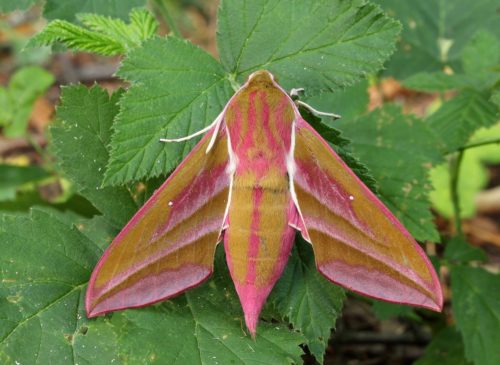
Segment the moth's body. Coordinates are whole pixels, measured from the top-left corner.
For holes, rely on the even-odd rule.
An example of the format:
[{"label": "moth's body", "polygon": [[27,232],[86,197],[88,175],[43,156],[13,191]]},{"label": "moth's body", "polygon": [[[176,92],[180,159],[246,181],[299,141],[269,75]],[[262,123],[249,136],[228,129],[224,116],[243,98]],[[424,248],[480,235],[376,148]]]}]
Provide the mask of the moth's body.
[{"label": "moth's body", "polygon": [[86,308],[89,317],[120,309],[143,306],[170,298],[206,280],[213,271],[213,259],[216,244],[223,239],[229,269],[243,308],[247,328],[254,336],[262,305],[284,268],[291,250],[296,229],[312,245],[318,270],[331,281],[363,294],[392,302],[403,303],[439,310],[442,306],[442,295],[438,279],[426,255],[398,220],[356,176],[321,137],[301,116],[292,100],[267,71],[257,71],[249,79],[231,99],[215,122],[206,129],[207,133],[165,182],[122,230],[105,252],[93,272],[87,289]]},{"label": "moth's body", "polygon": [[282,272],[293,244],[295,230],[289,225],[290,211],[295,209],[290,194],[287,166],[287,157],[290,153],[292,132],[295,115],[288,96],[275,86],[267,73],[263,73],[253,78],[251,83],[237,94],[228,106],[224,120],[229,136],[233,153],[234,165],[231,200],[234,204],[229,205],[227,228],[224,234],[224,242],[227,260],[235,286],[243,304],[248,323],[257,319],[256,314],[260,312],[263,298],[267,296]]}]

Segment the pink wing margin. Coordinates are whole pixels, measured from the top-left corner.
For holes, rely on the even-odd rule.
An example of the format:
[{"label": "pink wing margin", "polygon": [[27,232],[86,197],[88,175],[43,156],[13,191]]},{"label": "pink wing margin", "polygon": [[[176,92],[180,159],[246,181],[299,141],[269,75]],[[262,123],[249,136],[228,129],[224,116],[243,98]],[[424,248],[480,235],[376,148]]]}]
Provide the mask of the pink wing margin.
[{"label": "pink wing margin", "polygon": [[294,153],[295,170],[293,177],[293,188],[300,217],[297,225],[305,239],[312,243],[318,270],[330,281],[367,296],[391,302],[418,306],[437,311],[441,311],[443,303],[442,292],[437,275],[426,254],[399,221],[347,166],[320,135],[303,119],[299,117],[296,127],[296,141]]},{"label": "pink wing margin", "polygon": [[[107,312],[130,308],[145,306],[174,296],[205,281],[212,274],[215,247],[220,240],[229,198],[230,177],[227,172],[229,161],[227,133],[223,124],[218,131],[215,125],[201,140],[163,184],[134,216],[113,241],[100,259],[91,276],[86,295],[86,308],[88,317],[93,317]],[[208,153],[206,150],[214,133],[218,133],[215,143]]]}]

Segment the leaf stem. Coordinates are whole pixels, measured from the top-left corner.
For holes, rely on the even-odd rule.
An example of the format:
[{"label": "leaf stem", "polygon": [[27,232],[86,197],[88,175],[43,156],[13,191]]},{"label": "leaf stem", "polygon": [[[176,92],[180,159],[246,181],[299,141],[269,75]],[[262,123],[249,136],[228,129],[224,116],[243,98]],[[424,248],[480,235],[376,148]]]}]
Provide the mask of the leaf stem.
[{"label": "leaf stem", "polygon": [[461,164],[463,159],[464,151],[460,150],[457,155],[453,156],[450,161],[450,191],[453,209],[455,229],[458,236],[462,236],[463,234],[460,212],[460,199],[458,191],[459,177]]},{"label": "leaf stem", "polygon": [[169,29],[173,35],[179,38],[182,38],[182,35],[180,31],[175,22],[171,16],[169,10],[168,10],[166,5],[163,0],[153,0],[153,2],[158,10],[160,14],[163,18]]}]

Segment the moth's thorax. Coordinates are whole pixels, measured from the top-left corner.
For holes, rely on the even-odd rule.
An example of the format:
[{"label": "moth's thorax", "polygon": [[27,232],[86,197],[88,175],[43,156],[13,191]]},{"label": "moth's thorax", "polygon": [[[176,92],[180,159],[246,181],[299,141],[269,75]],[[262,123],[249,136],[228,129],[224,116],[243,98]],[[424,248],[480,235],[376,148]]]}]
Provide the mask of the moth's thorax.
[{"label": "moth's thorax", "polygon": [[289,97],[273,83],[267,74],[262,74],[250,79],[246,86],[234,97],[229,105],[225,115],[225,121],[229,134],[232,148],[238,160],[237,172],[242,173],[246,170],[263,173],[272,169],[278,169],[280,173],[286,173],[286,156],[290,149],[294,111]]}]

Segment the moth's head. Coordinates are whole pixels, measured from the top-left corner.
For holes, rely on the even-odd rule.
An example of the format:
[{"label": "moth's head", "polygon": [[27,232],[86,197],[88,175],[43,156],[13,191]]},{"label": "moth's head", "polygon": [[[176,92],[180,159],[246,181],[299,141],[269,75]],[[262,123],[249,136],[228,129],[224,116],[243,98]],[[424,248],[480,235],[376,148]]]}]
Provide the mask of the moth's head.
[{"label": "moth's head", "polygon": [[273,87],[275,84],[275,79],[274,77],[269,71],[265,70],[258,70],[250,75],[247,82],[248,86],[270,87]]}]

